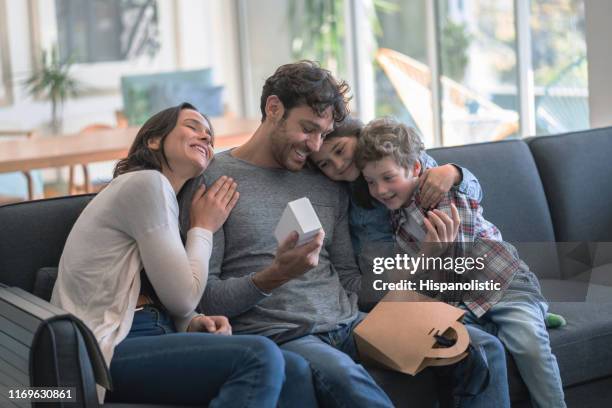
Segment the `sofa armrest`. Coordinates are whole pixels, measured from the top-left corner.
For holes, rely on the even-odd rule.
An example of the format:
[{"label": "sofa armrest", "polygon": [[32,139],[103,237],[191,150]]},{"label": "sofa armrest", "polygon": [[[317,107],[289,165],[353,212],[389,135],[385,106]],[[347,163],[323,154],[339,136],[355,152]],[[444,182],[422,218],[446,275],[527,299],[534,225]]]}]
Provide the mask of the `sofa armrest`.
[{"label": "sofa armrest", "polygon": [[19,288],[9,287],[0,287],[0,346],[10,352],[0,354],[0,375],[5,379],[4,384],[10,388],[37,387],[67,387],[74,388],[74,396],[78,406],[98,406],[96,383],[108,389],[112,388],[110,375],[93,333],[78,318]]}]

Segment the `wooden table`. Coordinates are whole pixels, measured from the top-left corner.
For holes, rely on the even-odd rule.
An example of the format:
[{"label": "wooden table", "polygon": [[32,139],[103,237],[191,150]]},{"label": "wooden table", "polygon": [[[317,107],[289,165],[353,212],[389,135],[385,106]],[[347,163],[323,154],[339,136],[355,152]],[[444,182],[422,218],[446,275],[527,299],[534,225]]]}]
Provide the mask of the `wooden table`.
[{"label": "wooden table", "polygon": [[[118,160],[127,156],[128,151],[138,131],[138,127],[129,127],[104,130],[83,134],[60,135],[10,140],[0,140],[0,173],[18,171],[23,172],[28,180],[29,199],[32,199],[32,181],[28,171],[35,169],[75,165],[103,161]],[[215,148],[227,148],[237,146],[247,141],[260,124],[260,120],[250,119],[217,118],[211,120],[215,131]]]}]

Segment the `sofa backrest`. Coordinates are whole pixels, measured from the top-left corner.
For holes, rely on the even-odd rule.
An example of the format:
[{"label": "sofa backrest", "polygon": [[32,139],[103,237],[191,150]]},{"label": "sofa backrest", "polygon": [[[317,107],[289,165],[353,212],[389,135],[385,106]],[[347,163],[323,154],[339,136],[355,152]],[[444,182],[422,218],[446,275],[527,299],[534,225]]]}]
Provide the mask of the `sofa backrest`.
[{"label": "sofa backrest", "polygon": [[31,292],[33,288],[36,273],[40,268],[48,266],[57,266],[66,240],[73,225],[81,212],[94,195],[83,195],[25,202],[0,206],[0,282],[12,286],[17,286]]},{"label": "sofa backrest", "polygon": [[532,138],[527,141],[534,157],[544,186],[555,230],[555,236],[559,242],[582,241],[612,242],[612,127],[604,128],[553,136]]},{"label": "sofa backrest", "polygon": [[516,245],[522,258],[539,277],[558,277],[558,267],[553,226],[546,198],[536,165],[527,144],[521,140],[510,140],[428,150],[429,154],[437,160],[439,164],[454,163],[467,168],[478,178],[483,190],[483,199],[481,203],[484,209],[483,216],[499,228],[505,241],[511,242]]}]

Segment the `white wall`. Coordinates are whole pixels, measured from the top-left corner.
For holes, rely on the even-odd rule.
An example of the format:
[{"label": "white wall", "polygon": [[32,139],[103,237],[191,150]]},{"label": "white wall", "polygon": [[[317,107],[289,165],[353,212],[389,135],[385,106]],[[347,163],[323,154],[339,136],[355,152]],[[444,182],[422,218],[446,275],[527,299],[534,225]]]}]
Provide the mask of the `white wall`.
[{"label": "white wall", "polygon": [[[223,0],[158,0],[162,41],[168,43],[162,50],[163,60],[149,66],[142,64],[130,70],[143,71],[213,67],[215,83],[227,86],[224,97],[229,110],[241,115],[241,95],[236,33],[237,24],[233,8],[234,2]],[[33,42],[31,38],[28,4],[26,0],[8,0],[6,4],[11,67],[14,78],[13,105],[0,108],[0,128],[18,128],[29,129],[39,127],[50,121],[50,104],[46,101],[35,100],[26,93],[21,84],[32,70],[32,54]],[[115,111],[122,108],[119,80],[122,71],[98,66],[75,67],[75,74],[90,83],[107,82],[104,94],[92,94],[68,100],[64,108],[64,132],[74,132],[88,124],[96,122],[115,124]],[[48,22],[54,15],[40,15],[41,20]]]},{"label": "white wall", "polygon": [[612,26],[610,22],[612,18],[612,0],[585,0],[586,33],[589,83],[589,104],[591,127],[612,126],[612,55],[609,41],[612,37]]}]

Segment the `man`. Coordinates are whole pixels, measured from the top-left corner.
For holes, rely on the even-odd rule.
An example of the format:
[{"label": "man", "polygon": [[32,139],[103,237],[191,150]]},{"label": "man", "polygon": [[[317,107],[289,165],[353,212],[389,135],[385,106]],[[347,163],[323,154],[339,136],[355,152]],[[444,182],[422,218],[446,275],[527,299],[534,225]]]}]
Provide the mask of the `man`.
[{"label": "man", "polygon": [[[200,306],[205,313],[226,315],[231,318],[234,332],[266,335],[275,340],[283,348],[299,353],[310,362],[319,399],[323,405],[348,406],[392,406],[391,401],[361,365],[355,363],[356,353],[352,332],[363,316],[357,309],[357,296],[361,283],[361,277],[354,260],[348,226],[348,197],[343,185],[331,181],[317,172],[303,168],[309,154],[319,149],[323,139],[347,114],[348,86],[314,63],[304,61],[282,66],[264,84],[261,99],[262,123],[248,142],[238,148],[219,154],[202,178],[194,180],[182,193],[182,223],[188,225],[188,204],[195,188],[204,182],[208,185],[222,175],[232,177],[238,184],[240,199],[223,228],[215,234],[208,283]],[[277,247],[273,231],[287,203],[304,196],[309,196],[324,229],[309,243],[296,247],[297,234],[291,236]],[[505,363],[502,346],[490,339],[498,348],[498,358],[503,364],[503,382],[505,378]],[[505,396],[500,402],[507,406],[507,382]]]}]

